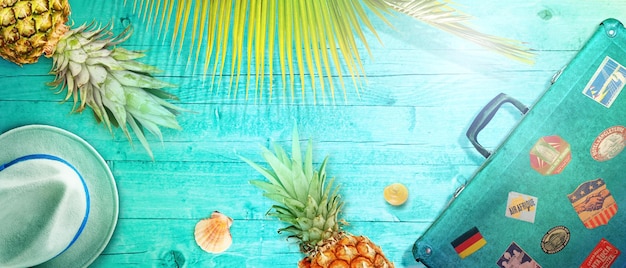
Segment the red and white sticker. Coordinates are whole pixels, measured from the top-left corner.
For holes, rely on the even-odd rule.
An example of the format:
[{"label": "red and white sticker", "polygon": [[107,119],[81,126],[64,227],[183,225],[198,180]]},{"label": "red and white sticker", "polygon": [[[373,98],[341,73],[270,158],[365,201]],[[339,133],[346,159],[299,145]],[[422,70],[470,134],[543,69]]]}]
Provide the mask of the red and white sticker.
[{"label": "red and white sticker", "polygon": [[622,152],[626,145],[626,128],[622,126],[614,126],[607,129],[600,133],[593,143],[591,149],[591,154],[594,159],[598,161],[605,161],[609,160],[613,158]]},{"label": "red and white sticker", "polygon": [[620,250],[606,240],[607,239],[602,238],[600,242],[596,246],[580,266],[582,268],[610,268],[617,258],[621,253]]},{"label": "red and white sticker", "polygon": [[612,217],[617,213],[618,207],[613,196],[607,187],[603,179],[599,178],[595,180],[585,182],[575,189],[572,193],[568,194],[569,199],[576,212],[586,228],[593,229],[599,226],[607,224]]},{"label": "red and white sticker", "polygon": [[531,149],[530,154],[530,163],[531,167],[541,174],[546,175],[558,174],[561,173],[571,160],[571,153],[570,144],[559,136],[553,135],[555,136],[546,136],[539,139]]}]

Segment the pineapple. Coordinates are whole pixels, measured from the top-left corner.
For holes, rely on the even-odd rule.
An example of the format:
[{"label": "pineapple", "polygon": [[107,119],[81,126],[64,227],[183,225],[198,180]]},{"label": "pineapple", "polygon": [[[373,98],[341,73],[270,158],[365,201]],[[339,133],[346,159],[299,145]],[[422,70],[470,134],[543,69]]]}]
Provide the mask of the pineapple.
[{"label": "pineapple", "polygon": [[127,50],[117,45],[127,40],[131,35],[130,26],[118,35],[113,35],[107,26],[100,28],[90,25],[84,25],[71,29],[66,24],[71,10],[67,0],[0,0],[0,56],[19,65],[36,62],[42,54],[53,58],[53,65],[51,71],[56,77],[50,84],[55,87],[60,87],[59,92],[67,89],[65,100],[73,99],[74,105],[72,111],[81,112],[88,106],[92,109],[97,121],[103,122],[112,133],[112,126],[119,127],[130,141],[132,141],[128,125],[135,134],[152,159],[153,154],[143,133],[144,128],[162,140],[160,126],[175,129],[181,129],[176,118],[177,113],[184,110],[166,101],[178,99],[162,89],[175,86],[157,79],[152,76],[160,72],[156,67],[134,61],[145,56],[142,52]]},{"label": "pineapple", "polygon": [[277,203],[268,214],[290,225],[279,230],[279,233],[286,232],[298,241],[301,252],[307,255],[299,262],[298,267],[394,267],[393,263],[386,258],[381,249],[366,237],[352,235],[342,230],[342,226],[346,223],[337,218],[344,204],[338,192],[338,188],[332,186],[333,178],[328,183],[325,170],[328,157],[326,157],[317,171],[313,169],[312,158],[312,143],[309,141],[304,160],[302,158],[297,130],[294,128],[291,159],[281,147],[276,145],[274,154],[269,149],[264,149],[263,156],[272,169],[267,169],[245,158],[243,160],[266,177],[270,181],[251,180],[251,184],[265,191],[264,195]]},{"label": "pineapple", "polygon": [[34,0],[30,1],[12,0],[0,0],[0,56],[8,60],[19,64],[32,63],[37,62],[38,58],[44,53],[48,56],[51,56],[57,43],[62,35],[66,32],[68,28],[65,24],[70,13],[70,8],[67,0]]}]

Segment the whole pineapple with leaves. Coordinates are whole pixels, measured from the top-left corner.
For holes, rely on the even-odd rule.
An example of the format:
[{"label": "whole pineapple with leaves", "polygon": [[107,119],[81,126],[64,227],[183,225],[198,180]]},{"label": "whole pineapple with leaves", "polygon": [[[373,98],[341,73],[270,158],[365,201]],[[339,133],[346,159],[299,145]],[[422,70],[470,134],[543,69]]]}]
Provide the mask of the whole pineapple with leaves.
[{"label": "whole pineapple with leaves", "polygon": [[66,100],[72,98],[75,105],[73,110],[81,113],[87,106],[91,107],[98,122],[104,122],[111,132],[112,126],[120,127],[129,140],[132,140],[127,125],[132,129],[150,156],[153,157],[148,143],[143,133],[144,128],[161,139],[160,126],[176,129],[180,129],[175,115],[182,109],[166,101],[177,98],[161,89],[175,86],[152,77],[160,71],[155,67],[134,61],[145,56],[142,52],[127,50],[116,46],[128,39],[132,35],[129,27],[120,34],[114,36],[106,27],[100,28],[84,25],[71,30],[66,24],[71,11],[67,0],[0,0],[0,56],[19,65],[37,62],[42,54],[53,59],[52,73],[57,78],[50,84],[67,90]]},{"label": "whole pineapple with leaves", "polygon": [[267,169],[247,159],[242,159],[268,179],[268,181],[252,180],[252,184],[265,191],[264,195],[277,203],[269,214],[290,225],[278,231],[286,232],[298,241],[301,251],[307,256],[298,263],[299,267],[394,267],[393,263],[387,259],[380,248],[364,236],[354,236],[342,230],[343,221],[338,220],[338,216],[342,209],[344,204],[338,192],[338,188],[333,186],[333,179],[327,180],[327,175],[325,170],[328,157],[323,161],[318,170],[314,170],[312,161],[312,143],[309,141],[304,160],[302,158],[297,130],[294,129],[293,135],[291,159],[287,154],[284,149],[276,144],[274,153],[265,148],[262,154],[271,169]]}]

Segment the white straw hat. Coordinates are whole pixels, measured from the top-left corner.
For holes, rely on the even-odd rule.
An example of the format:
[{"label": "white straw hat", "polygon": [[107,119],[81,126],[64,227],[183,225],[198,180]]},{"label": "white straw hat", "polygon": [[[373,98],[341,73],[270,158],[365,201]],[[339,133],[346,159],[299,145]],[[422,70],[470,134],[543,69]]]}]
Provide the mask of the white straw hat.
[{"label": "white straw hat", "polygon": [[0,135],[0,205],[0,263],[0,267],[85,267],[92,263],[101,253],[109,242],[116,225],[119,207],[117,190],[113,176],[106,163],[93,147],[76,135],[55,127],[39,125],[31,125],[13,129]]}]

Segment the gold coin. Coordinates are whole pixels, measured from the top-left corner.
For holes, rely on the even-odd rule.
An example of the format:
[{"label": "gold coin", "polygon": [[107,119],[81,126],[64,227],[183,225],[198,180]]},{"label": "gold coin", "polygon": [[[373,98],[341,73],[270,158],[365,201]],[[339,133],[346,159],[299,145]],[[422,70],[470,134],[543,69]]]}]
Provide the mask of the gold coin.
[{"label": "gold coin", "polygon": [[397,206],[401,205],[407,201],[408,197],[408,191],[407,187],[400,183],[395,183],[388,185],[384,190],[384,197],[387,202],[392,205]]}]

